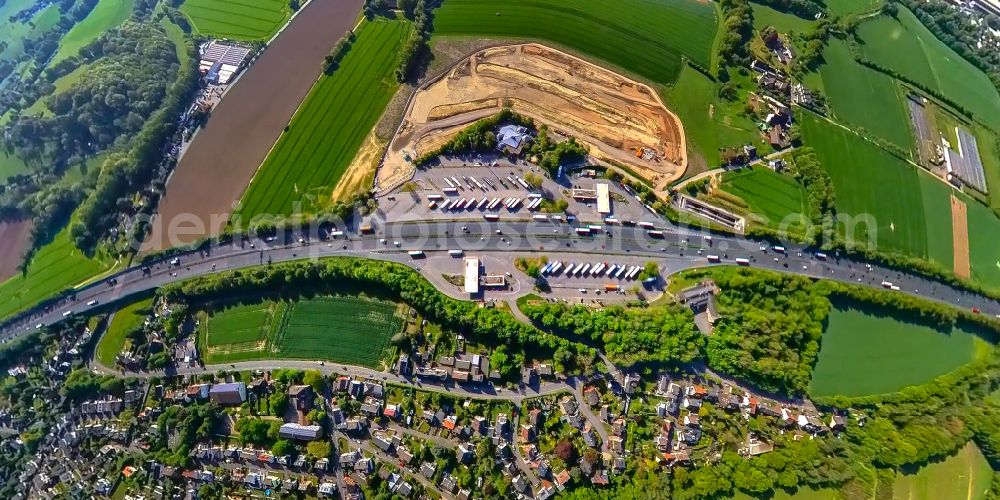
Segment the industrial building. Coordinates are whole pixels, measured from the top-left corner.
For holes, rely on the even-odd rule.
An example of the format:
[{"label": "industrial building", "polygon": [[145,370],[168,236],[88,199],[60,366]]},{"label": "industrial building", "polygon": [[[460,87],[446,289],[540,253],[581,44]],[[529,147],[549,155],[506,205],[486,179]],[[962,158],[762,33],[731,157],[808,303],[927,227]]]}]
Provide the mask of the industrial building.
[{"label": "industrial building", "polygon": [[200,54],[199,70],[208,81],[222,85],[228,84],[244,65],[250,54],[250,48],[238,45],[210,41],[200,47]]},{"label": "industrial building", "polygon": [[480,262],[478,258],[470,258],[465,258],[465,267],[464,288],[465,292],[471,295],[479,294],[479,282]]}]

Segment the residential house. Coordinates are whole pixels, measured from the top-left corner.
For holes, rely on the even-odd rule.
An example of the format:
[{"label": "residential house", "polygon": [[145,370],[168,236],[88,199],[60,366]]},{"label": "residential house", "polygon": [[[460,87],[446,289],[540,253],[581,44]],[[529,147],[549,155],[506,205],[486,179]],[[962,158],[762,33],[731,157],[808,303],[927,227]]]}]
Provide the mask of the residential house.
[{"label": "residential house", "polygon": [[246,385],[242,382],[233,382],[235,383],[214,384],[209,391],[209,397],[212,402],[224,406],[232,406],[242,404],[246,399]]}]

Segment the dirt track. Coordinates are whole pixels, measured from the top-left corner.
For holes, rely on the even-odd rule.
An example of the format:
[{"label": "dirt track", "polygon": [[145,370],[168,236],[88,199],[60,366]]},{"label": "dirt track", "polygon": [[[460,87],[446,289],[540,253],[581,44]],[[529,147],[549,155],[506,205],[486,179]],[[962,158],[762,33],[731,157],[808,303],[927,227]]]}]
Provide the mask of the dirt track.
[{"label": "dirt track", "polygon": [[0,221],[0,281],[4,281],[18,273],[18,267],[21,263],[24,252],[28,245],[28,236],[32,225],[30,220],[26,219],[18,221]]},{"label": "dirt track", "polygon": [[[486,48],[460,61],[439,79],[418,90],[407,112],[399,134],[392,142],[384,166],[379,173],[379,186],[391,185],[411,170],[403,152],[418,156],[437,147],[472,121],[494,113],[505,105],[584,143],[595,157],[628,165],[632,171],[656,184],[678,178],[682,175],[687,164],[684,133],[680,120],[666,108],[654,90],[645,85],[573,56],[540,44],[529,43]],[[637,156],[641,149],[650,154],[645,159]]]},{"label": "dirt track", "polygon": [[208,234],[216,234],[221,230],[252,177],[320,73],[322,60],[340,37],[353,28],[362,4],[361,0],[312,0],[295,18],[225,96],[186,152],[169,182],[149,239],[144,244],[144,252],[193,241]]},{"label": "dirt track", "polygon": [[969,279],[971,275],[970,268],[968,231],[967,216],[967,205],[952,194],[951,198],[951,211],[953,231],[953,246],[954,250],[953,265],[953,271],[959,278]]}]

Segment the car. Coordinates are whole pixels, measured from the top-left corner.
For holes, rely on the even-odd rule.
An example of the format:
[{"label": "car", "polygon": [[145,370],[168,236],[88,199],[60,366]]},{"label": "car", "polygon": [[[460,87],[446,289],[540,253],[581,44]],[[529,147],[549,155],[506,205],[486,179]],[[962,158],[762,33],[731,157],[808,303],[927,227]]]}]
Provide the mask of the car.
[{"label": "car", "polygon": [[180,264],[180,259],[175,257],[170,262],[171,265],[175,266],[179,266]]},{"label": "car", "polygon": [[978,307],[972,307],[971,309],[972,313],[976,314],[980,314],[981,311],[980,310]]},{"label": "car", "polygon": [[35,329],[41,329],[44,325],[43,323],[39,323],[35,325]]},{"label": "car", "polygon": [[581,293],[585,293],[583,294],[587,293],[587,290],[584,288],[580,288],[579,291]]},{"label": "car", "polygon": [[401,245],[399,241],[394,241],[394,246],[396,247],[400,247]]}]

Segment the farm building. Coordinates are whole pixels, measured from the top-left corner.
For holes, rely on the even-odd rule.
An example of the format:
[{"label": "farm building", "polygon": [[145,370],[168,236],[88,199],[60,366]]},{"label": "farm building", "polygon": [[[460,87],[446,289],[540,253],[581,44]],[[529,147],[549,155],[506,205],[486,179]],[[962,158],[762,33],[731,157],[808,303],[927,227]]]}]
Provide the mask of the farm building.
[{"label": "farm building", "polygon": [[211,41],[201,46],[200,55],[199,69],[208,81],[223,85],[228,84],[235,75],[242,67],[250,55],[250,49],[242,46]]},{"label": "farm building", "polygon": [[506,125],[500,128],[496,135],[497,143],[497,150],[507,152],[518,154],[523,146],[531,137],[527,128],[523,126],[510,125]]},{"label": "farm building", "polygon": [[961,127],[955,127],[956,135],[958,139],[957,151],[953,148],[949,147],[946,152],[945,157],[946,168],[949,175],[949,180],[957,179],[962,183],[984,193],[988,191],[983,167],[979,152],[976,137]]}]

